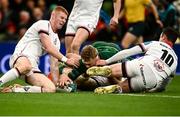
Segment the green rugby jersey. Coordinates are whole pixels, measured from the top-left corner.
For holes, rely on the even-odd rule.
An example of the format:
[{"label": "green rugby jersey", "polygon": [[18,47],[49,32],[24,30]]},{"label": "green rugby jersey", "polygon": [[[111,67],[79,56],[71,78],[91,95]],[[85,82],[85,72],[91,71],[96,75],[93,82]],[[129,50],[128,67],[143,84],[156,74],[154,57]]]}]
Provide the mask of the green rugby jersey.
[{"label": "green rugby jersey", "polygon": [[[104,59],[105,60],[111,57],[117,53],[121,50],[119,46],[117,44],[104,42],[100,41],[96,42],[91,45],[96,48],[98,51],[100,59]],[[86,68],[85,64],[81,61],[83,60],[79,60],[80,65],[79,66],[78,68],[73,68],[72,72],[71,72],[67,75],[73,80],[74,80],[80,75],[87,72],[85,71],[89,68]],[[62,71],[65,66],[66,68],[66,65],[60,65],[59,69],[60,73],[61,75],[62,73]]]}]

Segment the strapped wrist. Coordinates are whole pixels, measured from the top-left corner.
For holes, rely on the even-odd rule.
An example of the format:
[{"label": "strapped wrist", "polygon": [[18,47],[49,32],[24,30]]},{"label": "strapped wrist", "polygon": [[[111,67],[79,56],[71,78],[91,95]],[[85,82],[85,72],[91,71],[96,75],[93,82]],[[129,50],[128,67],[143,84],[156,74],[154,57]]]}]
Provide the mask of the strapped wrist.
[{"label": "strapped wrist", "polygon": [[64,56],[61,58],[61,61],[66,63],[68,59]]}]

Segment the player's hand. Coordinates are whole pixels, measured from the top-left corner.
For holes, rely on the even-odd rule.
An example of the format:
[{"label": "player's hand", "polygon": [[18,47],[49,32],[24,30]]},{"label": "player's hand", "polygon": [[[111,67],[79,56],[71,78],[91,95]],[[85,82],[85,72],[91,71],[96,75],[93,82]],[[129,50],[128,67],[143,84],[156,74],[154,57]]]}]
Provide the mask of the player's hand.
[{"label": "player's hand", "polygon": [[73,66],[77,68],[79,65],[79,60],[71,58],[69,58],[66,62],[67,65]]},{"label": "player's hand", "polygon": [[110,25],[117,25],[118,23],[118,17],[112,17],[110,21]]},{"label": "player's hand", "polygon": [[112,31],[117,29],[118,23],[118,19],[116,18],[112,18],[110,21],[109,26]]},{"label": "player's hand", "polygon": [[66,74],[62,74],[60,77],[59,81],[58,82],[57,86],[63,87],[68,85],[70,83],[68,82],[73,82]]},{"label": "player's hand", "polygon": [[67,53],[66,56],[68,58],[74,58],[76,60],[80,60],[81,58],[81,56],[77,54],[73,53]]},{"label": "player's hand", "polygon": [[96,63],[97,66],[102,66],[107,64],[105,60],[98,60]]},{"label": "player's hand", "polygon": [[156,23],[161,27],[159,28],[163,28],[163,22],[162,24],[161,20],[157,19],[159,20],[156,20]]},{"label": "player's hand", "polygon": [[113,27],[117,27],[118,23],[118,18],[114,17],[112,17],[109,24],[111,28]]}]

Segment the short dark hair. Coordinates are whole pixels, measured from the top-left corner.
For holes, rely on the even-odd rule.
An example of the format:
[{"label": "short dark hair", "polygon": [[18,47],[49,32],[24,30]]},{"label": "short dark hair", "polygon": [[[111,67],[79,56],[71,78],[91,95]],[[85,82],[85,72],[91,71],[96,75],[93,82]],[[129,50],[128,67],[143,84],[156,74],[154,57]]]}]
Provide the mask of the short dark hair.
[{"label": "short dark hair", "polygon": [[179,33],[174,29],[171,27],[166,27],[168,28],[164,28],[162,33],[166,35],[168,40],[172,42],[174,44],[176,41],[178,37],[180,37]]}]

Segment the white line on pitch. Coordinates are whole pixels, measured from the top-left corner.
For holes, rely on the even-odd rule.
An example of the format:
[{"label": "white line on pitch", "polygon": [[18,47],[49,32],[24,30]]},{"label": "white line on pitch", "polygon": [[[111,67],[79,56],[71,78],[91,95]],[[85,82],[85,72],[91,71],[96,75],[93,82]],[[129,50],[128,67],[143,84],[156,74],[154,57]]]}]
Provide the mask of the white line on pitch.
[{"label": "white line on pitch", "polygon": [[[157,97],[170,98],[175,98],[180,99],[180,96],[166,95],[152,95],[138,94],[117,94],[120,95],[124,96],[123,95],[125,96],[128,95],[128,96],[141,97]],[[117,95],[116,93],[115,95]],[[114,95],[114,94],[113,93],[113,95]]]}]

